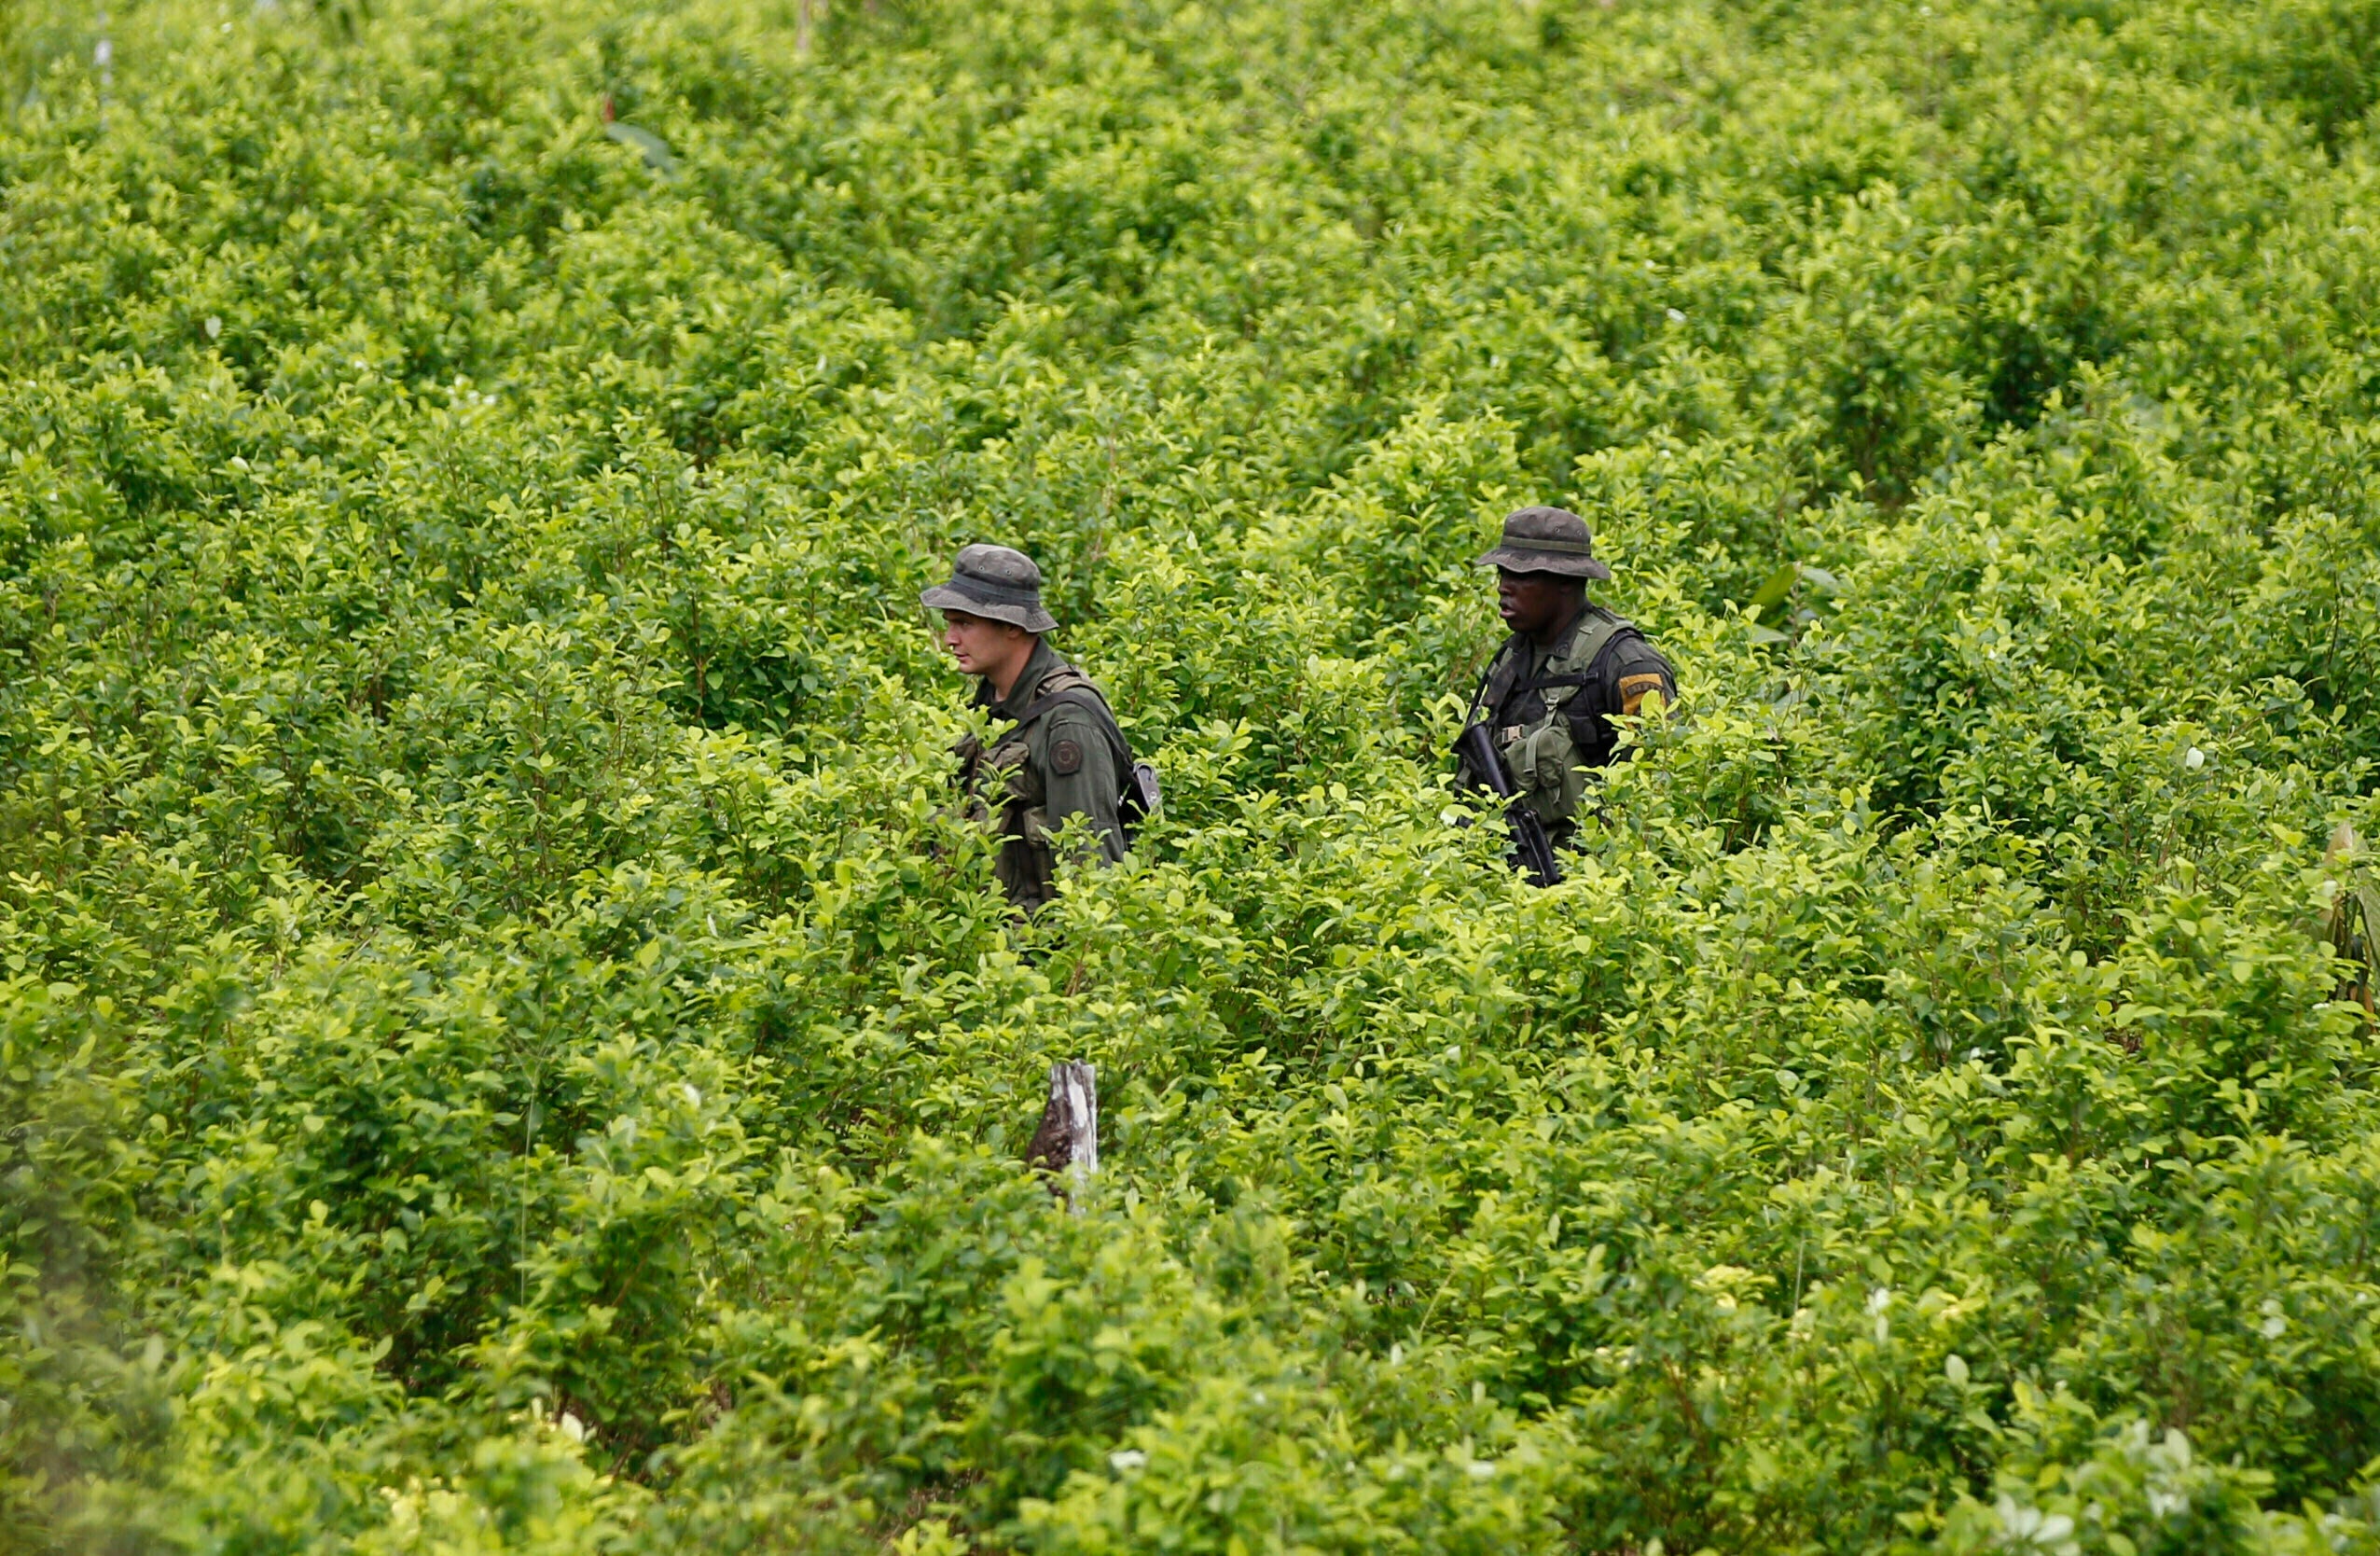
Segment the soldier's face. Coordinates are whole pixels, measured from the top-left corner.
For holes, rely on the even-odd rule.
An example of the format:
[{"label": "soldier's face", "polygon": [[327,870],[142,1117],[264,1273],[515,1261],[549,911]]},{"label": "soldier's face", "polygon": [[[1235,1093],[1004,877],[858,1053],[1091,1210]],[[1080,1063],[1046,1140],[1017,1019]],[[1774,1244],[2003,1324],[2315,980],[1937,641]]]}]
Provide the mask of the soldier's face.
[{"label": "soldier's face", "polygon": [[942,646],[952,654],[961,671],[969,674],[989,675],[1007,667],[1010,660],[1018,658],[1020,648],[1029,653],[1031,634],[1013,625],[957,610],[946,610]]},{"label": "soldier's face", "polygon": [[1497,589],[1499,613],[1512,632],[1533,637],[1558,624],[1574,606],[1580,590],[1576,580],[1547,573],[1516,573],[1499,568]]}]

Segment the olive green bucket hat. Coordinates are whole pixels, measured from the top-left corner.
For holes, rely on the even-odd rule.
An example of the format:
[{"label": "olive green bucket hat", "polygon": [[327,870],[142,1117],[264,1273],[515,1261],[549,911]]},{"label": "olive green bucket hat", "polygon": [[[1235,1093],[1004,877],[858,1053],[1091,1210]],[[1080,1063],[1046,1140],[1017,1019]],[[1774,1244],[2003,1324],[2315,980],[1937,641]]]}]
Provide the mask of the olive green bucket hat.
[{"label": "olive green bucket hat", "polygon": [[1500,568],[1515,573],[1547,573],[1605,580],[1612,576],[1607,564],[1593,558],[1591,534],[1584,521],[1568,510],[1548,507],[1532,507],[1515,511],[1504,520],[1500,545],[1476,559],[1476,566]]},{"label": "olive green bucket hat", "polygon": [[1041,604],[1042,572],[1032,561],[1018,550],[995,545],[973,544],[960,550],[948,583],[921,591],[920,603],[932,609],[956,610],[1015,625],[1037,635],[1054,631],[1058,624]]}]

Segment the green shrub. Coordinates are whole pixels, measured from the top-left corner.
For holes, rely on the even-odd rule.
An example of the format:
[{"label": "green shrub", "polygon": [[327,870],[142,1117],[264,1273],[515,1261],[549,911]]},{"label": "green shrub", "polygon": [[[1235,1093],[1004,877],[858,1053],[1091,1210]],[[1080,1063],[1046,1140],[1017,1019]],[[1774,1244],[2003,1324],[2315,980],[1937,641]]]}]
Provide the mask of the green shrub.
[{"label": "green shrub", "polygon": [[[2338,960],[2373,873],[2380,676],[2373,480],[2372,8],[2328,0],[2253,15],[2165,4],[1193,6],[1160,0],[804,6],[150,5],[108,16],[112,81],[95,68],[98,13],[0,2],[0,1544],[9,1550],[2274,1551],[2380,1549],[2371,969]],[[1123,868],[1082,871],[1030,923],[1007,913],[948,787],[970,710],[915,598],[974,539],[1038,556],[1067,652],[1102,682],[1168,797]],[[1475,556],[1507,507],[1573,506],[1618,575],[1597,590],[1677,660],[1679,705],[1634,728],[1560,889],[1526,888],[1443,755],[1497,633]],[[1102,1172],[1065,1202],[1021,1164],[1052,1060],[1100,1067]]]}]

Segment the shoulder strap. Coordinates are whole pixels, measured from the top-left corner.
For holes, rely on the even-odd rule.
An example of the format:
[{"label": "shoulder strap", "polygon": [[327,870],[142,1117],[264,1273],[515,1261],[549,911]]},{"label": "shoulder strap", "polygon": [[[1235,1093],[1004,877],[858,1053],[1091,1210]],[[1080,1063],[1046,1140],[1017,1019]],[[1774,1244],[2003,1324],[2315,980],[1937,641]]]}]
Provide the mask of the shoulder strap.
[{"label": "shoulder strap", "polygon": [[1101,722],[1114,723],[1112,713],[1093,684],[1069,666],[1050,674],[1042,684],[1046,688],[1056,683],[1054,689],[1045,691],[1017,714],[1015,723],[1021,729],[1059,705],[1067,704],[1081,706],[1101,716]]},{"label": "shoulder strap", "polygon": [[1027,726],[1055,707],[1062,705],[1079,706],[1100,716],[1099,721],[1103,724],[1114,723],[1112,712],[1095,690],[1087,687],[1069,687],[1039,698],[1021,712],[1017,720],[1017,728]]},{"label": "shoulder strap", "polygon": [[1596,666],[1613,643],[1625,633],[1635,631],[1631,622],[1612,613],[1590,606],[1590,615],[1581,622],[1565,660],[1583,666],[1578,672],[1533,677],[1515,689],[1522,692],[1559,688],[1579,688],[1591,683]]},{"label": "shoulder strap", "polygon": [[1134,756],[1113,714],[1094,684],[1070,667],[1053,674],[1044,684],[1064,677],[1065,684],[1038,697],[1018,714],[1015,728],[1020,731],[1052,709],[1062,704],[1079,706],[1094,715],[1094,719],[1111,743],[1117,757],[1120,774],[1129,774],[1134,763]]},{"label": "shoulder strap", "polygon": [[1060,661],[1049,671],[1036,686],[1038,696],[1012,717],[1015,727],[1021,729],[1042,715],[1065,698],[1064,693],[1091,687],[1089,679],[1072,665]]},{"label": "shoulder strap", "polygon": [[1517,636],[1507,638],[1488,662],[1464,718],[1465,727],[1476,721],[1483,708],[1492,709],[1500,707],[1511,689],[1511,683],[1522,660],[1514,651],[1518,642]]}]

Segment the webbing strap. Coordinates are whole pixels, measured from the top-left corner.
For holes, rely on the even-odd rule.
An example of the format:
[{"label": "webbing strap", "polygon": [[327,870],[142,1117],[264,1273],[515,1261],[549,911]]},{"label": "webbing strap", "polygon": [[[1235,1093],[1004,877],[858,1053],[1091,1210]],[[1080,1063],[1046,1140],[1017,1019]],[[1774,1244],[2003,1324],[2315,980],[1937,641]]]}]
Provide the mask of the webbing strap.
[{"label": "webbing strap", "polygon": [[1599,611],[1581,626],[1579,639],[1575,640],[1571,658],[1583,660],[1585,669],[1580,674],[1540,678],[1529,689],[1563,686],[1581,688],[1588,684],[1602,655],[1620,635],[1631,628],[1630,622],[1611,613]]},{"label": "webbing strap", "polygon": [[1065,688],[1037,699],[1018,714],[1015,722],[1018,729],[1024,728],[1057,705],[1069,704],[1080,706],[1100,715],[1101,724],[1114,724],[1113,715],[1096,690],[1086,686]]},{"label": "webbing strap", "polygon": [[1068,687],[1037,699],[1019,713],[1015,727],[1020,730],[1058,704],[1070,704],[1081,707],[1094,714],[1118,761],[1119,774],[1128,781],[1135,758],[1110,709],[1095,688],[1083,685]]},{"label": "webbing strap", "polygon": [[[1632,622],[1591,605],[1576,630],[1583,635],[1572,640],[1572,659],[1583,646],[1587,656],[1585,672],[1536,677],[1512,685],[1523,659],[1515,652],[1522,641],[1516,636],[1508,640],[1483,677],[1465,719],[1466,725],[1476,719],[1482,707],[1499,708],[1511,697],[1551,688],[1580,688],[1591,683],[1596,665],[1616,639],[1632,629]],[[1548,710],[1549,715],[1570,700],[1565,698]]]}]

